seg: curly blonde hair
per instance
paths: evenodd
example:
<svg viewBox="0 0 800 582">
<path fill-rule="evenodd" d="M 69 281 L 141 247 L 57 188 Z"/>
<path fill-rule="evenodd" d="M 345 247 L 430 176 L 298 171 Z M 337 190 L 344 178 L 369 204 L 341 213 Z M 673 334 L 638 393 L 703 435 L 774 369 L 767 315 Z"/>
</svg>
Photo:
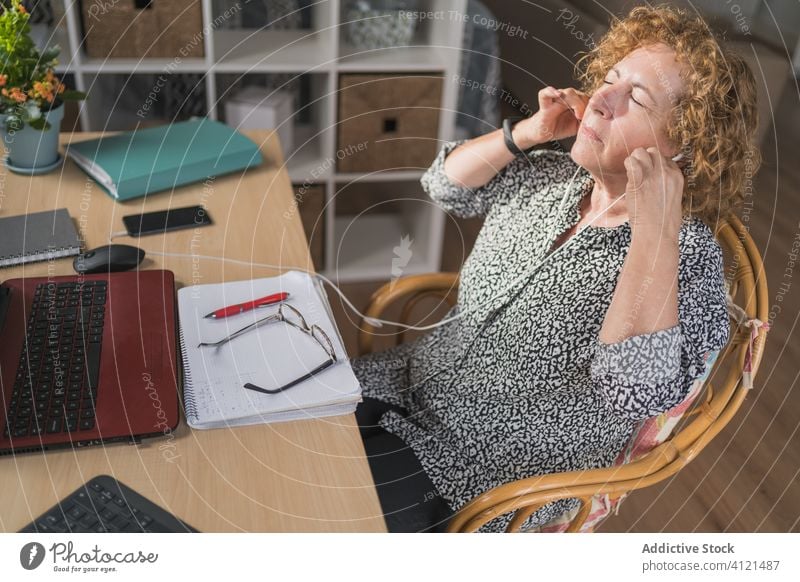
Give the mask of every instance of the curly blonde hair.
<svg viewBox="0 0 800 582">
<path fill-rule="evenodd" d="M 685 182 L 683 200 L 684 213 L 698 217 L 713 228 L 716 222 L 727 217 L 739 207 L 761 162 L 761 156 L 754 139 L 758 119 L 756 83 L 752 72 L 742 58 L 721 45 L 704 20 L 682 9 L 665 5 L 656 7 L 636 7 L 624 19 L 614 19 L 610 29 L 590 52 L 583 55 L 577 63 L 577 74 L 585 92 L 591 94 L 601 86 L 609 70 L 634 49 L 661 43 L 668 46 L 675 52 L 685 89 L 672 111 L 667 126 L 667 134 L 672 143 L 680 146 L 688 162 L 684 170 Z"/>
</svg>

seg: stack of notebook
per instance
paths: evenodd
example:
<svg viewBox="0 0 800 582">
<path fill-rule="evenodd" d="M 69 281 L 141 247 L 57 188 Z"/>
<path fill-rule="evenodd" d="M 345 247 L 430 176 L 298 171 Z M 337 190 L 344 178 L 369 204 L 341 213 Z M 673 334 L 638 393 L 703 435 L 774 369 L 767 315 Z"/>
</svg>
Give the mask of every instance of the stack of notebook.
<svg viewBox="0 0 800 582">
<path fill-rule="evenodd" d="M 205 429 L 331 416 L 352 413 L 361 398 L 361 389 L 350 365 L 321 284 L 309 274 L 291 270 L 280 277 L 187 287 L 178 290 L 178 303 L 184 374 L 184 405 L 188 424 L 194 428 Z M 327 353 L 311 336 L 283 322 L 274 322 L 260 326 L 216 347 L 198 345 L 204 342 L 215 342 L 244 327 L 278 311 L 277 304 L 218 319 L 206 318 L 207 314 L 226 306 L 242 303 L 279 292 L 289 292 L 287 303 L 302 313 L 309 326 L 319 325 L 331 340 L 338 363 L 278 394 L 265 394 L 243 387 L 248 383 L 267 389 L 275 389 L 301 377 L 327 360 Z"/>
</svg>

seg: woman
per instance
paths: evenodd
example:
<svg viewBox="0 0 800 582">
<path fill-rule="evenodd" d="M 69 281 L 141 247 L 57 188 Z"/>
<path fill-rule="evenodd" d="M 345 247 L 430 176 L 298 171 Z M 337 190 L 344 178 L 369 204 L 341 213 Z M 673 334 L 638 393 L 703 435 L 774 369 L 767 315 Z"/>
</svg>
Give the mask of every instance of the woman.
<svg viewBox="0 0 800 582">
<path fill-rule="evenodd" d="M 421 181 L 428 194 L 447 211 L 459 217 L 485 216 L 485 223 L 461 272 L 457 304 L 447 316 L 462 316 L 409 344 L 352 360 L 365 392 L 357 416 L 390 531 L 440 531 L 455 510 L 492 487 L 533 475 L 611 466 L 639 421 L 677 406 L 704 370 L 706 353 L 725 347 L 729 332 L 721 250 L 713 234 L 714 223 L 730 214 L 742 198 L 746 157 L 753 172 L 759 158 L 752 143 L 756 122 L 756 93 L 753 75 L 741 59 L 721 49 L 703 21 L 677 9 L 639 7 L 614 25 L 595 49 L 581 60 L 583 90 L 546 88 L 539 93 L 539 112 L 514 126 L 508 147 L 501 129 L 467 142 L 447 143 Z M 527 524 L 539 525 L 577 505 L 577 500 L 564 500 L 542 507 Z M 543 150 L 512 152 L 578 134 L 570 153 Z M 492 521 L 485 529 L 500 530 L 509 516 Z M 680 165 L 671 159 L 683 153 Z"/>
</svg>

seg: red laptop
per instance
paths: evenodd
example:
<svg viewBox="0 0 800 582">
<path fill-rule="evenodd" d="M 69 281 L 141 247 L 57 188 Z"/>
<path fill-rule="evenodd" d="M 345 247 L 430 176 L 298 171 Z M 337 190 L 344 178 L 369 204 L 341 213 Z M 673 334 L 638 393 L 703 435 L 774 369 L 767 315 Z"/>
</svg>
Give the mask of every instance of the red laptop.
<svg viewBox="0 0 800 582">
<path fill-rule="evenodd" d="M 138 442 L 141 438 L 167 435 L 176 428 L 179 418 L 176 359 L 176 322 L 174 276 L 167 270 L 146 270 L 101 274 L 7 280 L 0 287 L 0 384 L 3 414 L 0 418 L 0 455 L 123 441 Z"/>
</svg>

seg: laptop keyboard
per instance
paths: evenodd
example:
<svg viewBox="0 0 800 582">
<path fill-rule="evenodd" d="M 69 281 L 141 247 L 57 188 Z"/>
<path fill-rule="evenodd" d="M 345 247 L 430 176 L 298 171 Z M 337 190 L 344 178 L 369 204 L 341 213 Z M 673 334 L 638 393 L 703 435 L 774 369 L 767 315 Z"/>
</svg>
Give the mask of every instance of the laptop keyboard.
<svg viewBox="0 0 800 582">
<path fill-rule="evenodd" d="M 107 532 L 195 532 L 195 529 L 115 479 L 105 474 L 94 478 L 21 530 L 20 533 L 76 533 Z"/>
<path fill-rule="evenodd" d="M 42 283 L 37 286 L 27 328 L 26 339 L 20 358 L 13 389 L 6 411 L 6 425 L 4 436 L 17 438 L 63 432 L 77 433 L 95 428 L 95 410 L 100 362 L 100 354 L 107 290 L 107 281 L 84 281 L 82 282 Z"/>
</svg>

